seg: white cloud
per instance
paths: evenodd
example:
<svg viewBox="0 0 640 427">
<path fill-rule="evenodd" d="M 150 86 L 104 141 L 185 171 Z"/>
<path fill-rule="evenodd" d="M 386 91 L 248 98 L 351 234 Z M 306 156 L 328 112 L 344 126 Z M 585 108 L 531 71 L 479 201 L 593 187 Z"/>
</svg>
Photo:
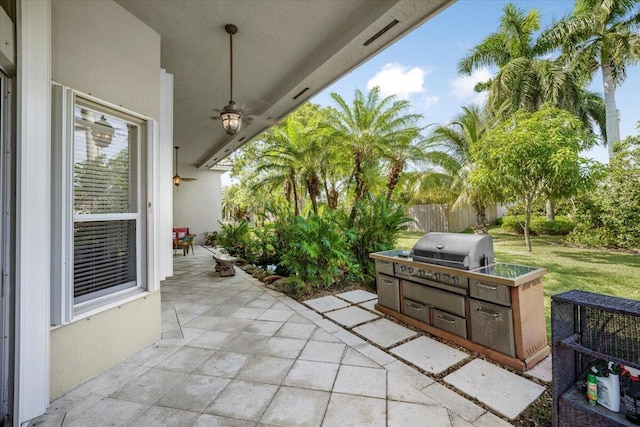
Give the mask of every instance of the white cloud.
<svg viewBox="0 0 640 427">
<path fill-rule="evenodd" d="M 410 68 L 401 64 L 395 63 L 386 63 L 367 83 L 367 89 L 370 90 L 375 86 L 379 87 L 382 96 L 396 95 L 399 99 L 409 99 L 412 95 L 426 92 L 424 81 L 425 76 L 430 73 L 430 70 L 426 70 L 420 67 L 416 67 Z"/>
<path fill-rule="evenodd" d="M 439 101 L 440 97 L 436 95 L 432 96 L 426 96 L 424 97 L 422 105 L 423 105 L 424 109 L 430 108 L 432 106 L 436 105 Z"/>
<path fill-rule="evenodd" d="M 478 93 L 474 91 L 475 85 L 480 82 L 485 82 L 491 78 L 491 74 L 488 68 L 481 68 L 472 72 L 472 74 L 468 76 L 461 76 L 449 82 L 452 89 L 451 94 L 460 99 L 464 100 L 468 100 L 472 102 L 480 103 L 484 101 L 486 94 L 482 93 Z"/>
</svg>

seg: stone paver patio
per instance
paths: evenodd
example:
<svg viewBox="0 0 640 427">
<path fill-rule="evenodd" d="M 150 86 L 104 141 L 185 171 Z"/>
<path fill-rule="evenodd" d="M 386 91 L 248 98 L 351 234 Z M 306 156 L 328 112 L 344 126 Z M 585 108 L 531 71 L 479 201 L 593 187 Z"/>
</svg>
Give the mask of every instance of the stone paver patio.
<svg viewBox="0 0 640 427">
<path fill-rule="evenodd" d="M 538 396 L 524 391 L 528 388 L 541 386 L 492 364 L 476 359 L 465 353 L 419 334 L 387 319 L 373 310 L 376 295 L 362 291 L 354 291 L 300 303 L 267 287 L 238 269 L 235 277 L 220 278 L 207 248 L 199 248 L 195 255 L 174 257 L 174 276 L 162 283 L 162 338 L 159 342 L 52 402 L 46 414 L 29 422 L 30 426 L 338 426 L 392 426 L 427 425 L 436 427 L 505 426 L 510 424 L 495 414 L 502 414 L 512 419 Z M 513 386 L 504 386 L 510 395 L 482 392 L 483 382 L 465 378 L 472 371 L 499 377 L 501 385 L 515 377 Z M 438 374 L 454 364 L 456 369 L 443 379 L 423 374 L 412 366 Z M 484 408 L 444 385 L 449 384 L 484 403 Z M 431 371 L 425 363 L 437 363 Z"/>
</svg>

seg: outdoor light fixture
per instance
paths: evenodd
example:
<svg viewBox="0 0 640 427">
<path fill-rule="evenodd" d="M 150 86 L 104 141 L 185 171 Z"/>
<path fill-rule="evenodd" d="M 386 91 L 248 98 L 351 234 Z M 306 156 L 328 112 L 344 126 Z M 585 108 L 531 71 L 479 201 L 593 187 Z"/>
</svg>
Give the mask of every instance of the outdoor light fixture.
<svg viewBox="0 0 640 427">
<path fill-rule="evenodd" d="M 232 39 L 234 34 L 236 34 L 238 30 L 236 26 L 232 24 L 227 24 L 225 27 L 225 31 L 229 34 L 230 46 L 230 99 L 229 104 L 224 107 L 220 113 L 220 118 L 223 128 L 228 135 L 235 135 L 240 130 L 242 123 L 242 112 L 237 108 L 235 103 L 233 100 L 233 44 Z"/>
<path fill-rule="evenodd" d="M 178 171 L 178 151 L 179 147 L 175 145 L 175 173 L 173 177 L 173 184 L 177 187 L 181 184 L 182 178 L 179 176 Z"/>
<path fill-rule="evenodd" d="M 114 129 L 112 125 L 107 121 L 103 114 L 100 119 L 92 124 L 91 129 L 91 133 L 93 137 L 95 144 L 100 147 L 103 148 L 107 147 L 112 142 L 114 134 Z"/>
</svg>

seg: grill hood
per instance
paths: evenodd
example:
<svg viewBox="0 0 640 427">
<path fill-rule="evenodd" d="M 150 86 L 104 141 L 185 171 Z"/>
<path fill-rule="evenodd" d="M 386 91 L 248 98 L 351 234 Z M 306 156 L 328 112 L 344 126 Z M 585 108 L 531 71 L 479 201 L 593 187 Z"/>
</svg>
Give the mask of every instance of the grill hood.
<svg viewBox="0 0 640 427">
<path fill-rule="evenodd" d="M 452 233 L 431 232 L 426 234 L 418 240 L 411 250 L 412 260 L 468 270 L 492 264 L 494 260 L 493 239 L 490 235 L 479 235 Z"/>
</svg>

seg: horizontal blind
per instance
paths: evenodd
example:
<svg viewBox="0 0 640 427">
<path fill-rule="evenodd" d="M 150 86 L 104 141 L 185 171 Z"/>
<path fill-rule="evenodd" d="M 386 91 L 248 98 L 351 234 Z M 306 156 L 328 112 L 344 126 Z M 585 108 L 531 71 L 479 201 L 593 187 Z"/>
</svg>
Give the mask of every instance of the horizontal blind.
<svg viewBox="0 0 640 427">
<path fill-rule="evenodd" d="M 131 212 L 134 207 L 132 201 L 131 183 L 129 135 L 117 129 L 112 140 L 108 145 L 93 138 L 91 123 L 84 126 L 77 126 L 74 135 L 74 214 L 94 214 Z M 116 119 L 110 119 L 115 123 Z"/>
<path fill-rule="evenodd" d="M 74 297 L 77 298 L 91 293 L 103 291 L 116 286 L 135 283 L 136 275 L 136 253 L 135 238 L 130 238 L 135 235 L 135 220 L 115 220 L 111 221 L 79 222 L 74 223 Z"/>
<path fill-rule="evenodd" d="M 138 127 L 119 118 L 81 105 L 76 106 L 73 148 L 74 172 L 73 189 L 74 235 L 74 298 L 76 303 L 82 302 L 128 288 L 137 286 L 137 226 L 139 220 L 137 202 L 137 144 L 139 132 Z M 110 130 L 113 137 L 105 137 L 105 129 Z"/>
</svg>

